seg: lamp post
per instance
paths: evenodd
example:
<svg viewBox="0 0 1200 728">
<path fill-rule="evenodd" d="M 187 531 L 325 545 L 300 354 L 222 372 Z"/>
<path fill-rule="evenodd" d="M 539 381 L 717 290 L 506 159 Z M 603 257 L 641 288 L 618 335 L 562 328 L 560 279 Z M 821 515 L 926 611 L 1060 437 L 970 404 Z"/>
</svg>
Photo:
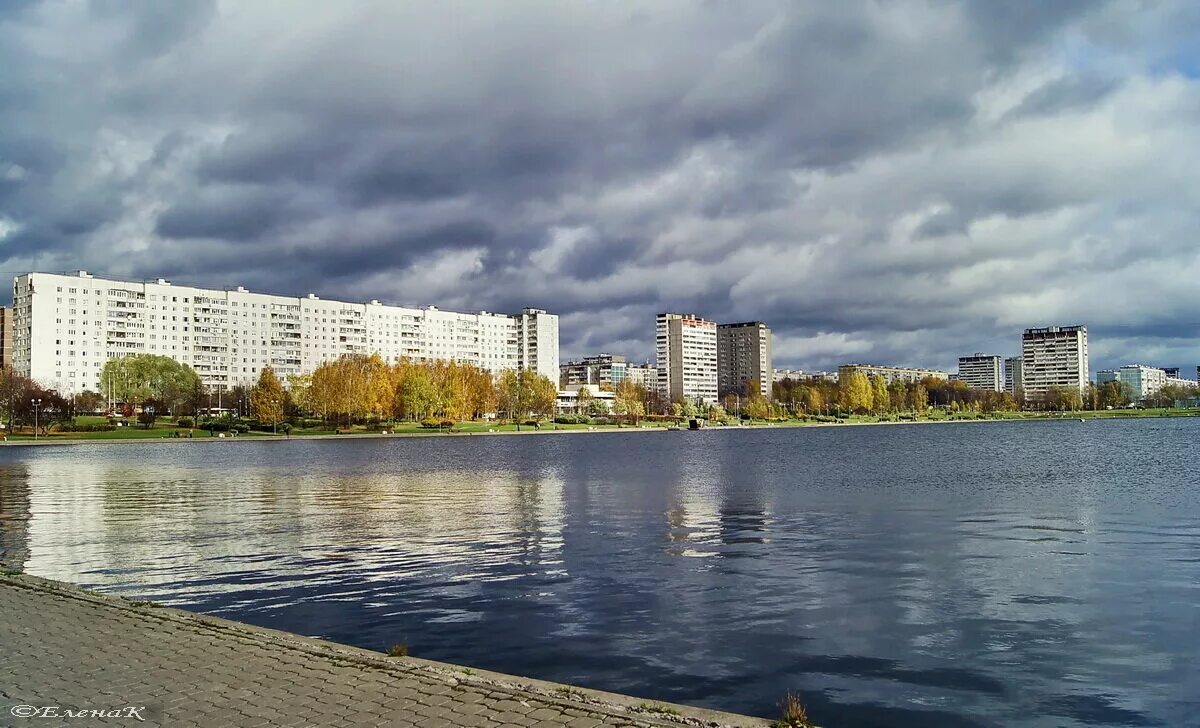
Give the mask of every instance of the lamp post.
<svg viewBox="0 0 1200 728">
<path fill-rule="evenodd" d="M 38 414 L 40 406 L 43 401 L 39 398 L 30 400 L 33 407 L 35 416 L 34 439 L 37 440 L 38 436 Z"/>
</svg>

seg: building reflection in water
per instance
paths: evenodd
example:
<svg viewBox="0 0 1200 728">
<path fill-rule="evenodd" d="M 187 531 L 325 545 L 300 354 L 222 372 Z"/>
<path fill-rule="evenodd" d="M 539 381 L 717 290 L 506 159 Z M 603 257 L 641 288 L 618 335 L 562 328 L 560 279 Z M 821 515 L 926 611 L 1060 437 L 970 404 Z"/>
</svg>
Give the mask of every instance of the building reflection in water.
<svg viewBox="0 0 1200 728">
<path fill-rule="evenodd" d="M 156 461 L 152 469 L 115 460 L 61 459 L 35 459 L 5 471 L 0 502 L 6 558 L 19 560 L 30 573 L 184 604 L 220 594 L 231 609 L 245 608 L 235 597 L 240 591 L 263 607 L 308 599 L 347 598 L 379 583 L 426 578 L 474 589 L 482 582 L 507 580 L 528 572 L 562 574 L 563 482 L 550 471 L 527 477 L 499 469 L 321 472 L 275 466 L 230 470 Z M 29 482 L 38 482 L 38 492 L 30 498 Z M 303 582 L 303 590 L 287 591 Z M 263 593 L 277 589 L 277 598 Z"/>
<path fill-rule="evenodd" d="M 23 463 L 0 463 L 0 566 L 11 569 L 24 570 L 29 557 L 30 489 L 28 466 Z"/>
</svg>

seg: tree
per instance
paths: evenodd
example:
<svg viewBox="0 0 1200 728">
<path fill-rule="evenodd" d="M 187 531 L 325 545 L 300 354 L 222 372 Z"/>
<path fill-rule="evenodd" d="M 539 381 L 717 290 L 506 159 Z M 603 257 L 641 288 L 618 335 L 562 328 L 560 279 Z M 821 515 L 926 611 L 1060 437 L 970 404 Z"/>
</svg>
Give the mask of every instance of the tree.
<svg viewBox="0 0 1200 728">
<path fill-rule="evenodd" d="M 404 370 L 396 389 L 395 402 L 396 413 L 403 419 L 416 421 L 432 416 L 438 409 L 438 393 L 428 369 L 420 366 L 407 366 Z"/>
<path fill-rule="evenodd" d="M 577 413 L 583 413 L 589 410 L 595 399 L 590 390 L 587 386 L 581 386 L 577 393 L 576 406 Z"/>
<path fill-rule="evenodd" d="M 805 388 L 804 395 L 804 406 L 806 411 L 815 414 L 819 414 L 825 405 L 825 401 L 821 388 L 816 386 Z"/>
<path fill-rule="evenodd" d="M 882 413 L 888 411 L 890 404 L 890 394 L 887 382 L 885 378 L 881 376 L 876 376 L 871 378 L 872 392 L 872 397 L 874 409 L 877 413 Z"/>
<path fill-rule="evenodd" d="M 285 396 L 284 390 L 280 381 L 275 374 L 272 368 L 268 366 L 263 368 L 257 382 L 250 392 L 250 402 L 252 410 L 261 424 L 270 423 L 274 429 L 283 418 L 283 408 Z"/>
<path fill-rule="evenodd" d="M 617 386 L 613 406 L 614 414 L 632 418 L 635 425 L 645 413 L 644 403 L 646 394 L 644 388 L 625 379 Z"/>
<path fill-rule="evenodd" d="M 1099 385 L 1099 392 L 1100 406 L 1106 408 L 1121 408 L 1128 404 L 1130 398 L 1126 396 L 1126 392 L 1124 387 L 1120 381 L 1109 381 Z"/>
<path fill-rule="evenodd" d="M 155 422 L 160 413 L 165 409 L 164 405 L 159 400 L 149 399 L 143 402 L 140 410 L 137 415 L 138 422 L 143 425 L 145 429 L 152 429 Z"/>
<path fill-rule="evenodd" d="M 300 412 L 309 413 L 313 412 L 311 400 L 312 374 L 296 374 L 288 377 L 288 397 L 294 408 Z"/>
<path fill-rule="evenodd" d="M 157 401 L 164 409 L 172 411 L 197 401 L 201 390 L 201 383 L 198 375 L 190 366 L 177 362 L 169 357 L 144 354 L 135 354 L 107 360 L 101 372 L 101 389 L 108 396 L 130 406 L 135 406 L 152 399 Z"/>
<path fill-rule="evenodd" d="M 861 413 L 869 412 L 872 408 L 873 400 L 873 392 L 871 384 L 866 375 L 858 371 L 850 371 L 839 383 L 839 390 L 838 403 L 841 408 L 852 412 Z"/>
<path fill-rule="evenodd" d="M 104 407 L 104 398 L 99 393 L 88 390 L 85 390 L 74 397 L 74 407 L 77 412 L 93 413 L 98 412 Z"/>
</svg>

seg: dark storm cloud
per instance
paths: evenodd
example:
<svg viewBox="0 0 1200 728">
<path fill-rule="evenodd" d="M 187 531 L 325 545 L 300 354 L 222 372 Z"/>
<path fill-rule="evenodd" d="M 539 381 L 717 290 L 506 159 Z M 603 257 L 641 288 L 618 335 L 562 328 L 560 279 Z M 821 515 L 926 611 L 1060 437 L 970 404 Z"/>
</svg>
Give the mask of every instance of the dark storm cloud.
<svg viewBox="0 0 1200 728">
<path fill-rule="evenodd" d="M 776 331 L 779 364 L 826 368 L 850 358 L 947 367 L 965 350 L 1012 352 L 1023 325 L 1082 321 L 1111 339 L 1093 348 L 1100 359 L 1137 359 L 1140 348 L 1200 360 L 1200 349 L 1171 326 L 1200 304 L 1192 185 L 1200 105 L 1185 3 L 1165 3 L 1138 10 L 1121 3 L 855 2 L 457 3 L 124 3 L 102 1 L 7 4 L 0 10 L 0 68 L 0 271 L 77 268 L 222 286 L 493 310 L 539 305 L 561 313 L 564 357 L 615 347 L 637 358 L 652 356 L 654 312 L 688 310 L 724 320 L 766 319 Z M 1127 332 L 1144 324 L 1151 341 Z M 1129 292 L 1155 290 L 1153 303 Z"/>
</svg>

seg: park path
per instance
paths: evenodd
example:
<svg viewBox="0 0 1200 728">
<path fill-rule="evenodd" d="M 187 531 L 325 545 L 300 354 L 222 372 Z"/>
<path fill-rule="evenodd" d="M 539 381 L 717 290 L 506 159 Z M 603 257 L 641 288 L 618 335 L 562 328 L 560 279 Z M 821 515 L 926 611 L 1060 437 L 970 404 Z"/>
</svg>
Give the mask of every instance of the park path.
<svg viewBox="0 0 1200 728">
<path fill-rule="evenodd" d="M 767 726 L 764 720 L 642 700 L 405 657 L 393 658 L 377 653 L 178 610 L 106 596 L 61 583 L 24 575 L 4 574 L 0 576 L 0 726 L 99 725 L 230 728 L 397 726 L 423 728 L 477 727 L 594 728 L 601 726 Z M 98 711 L 102 714 L 70 718 L 67 711 Z"/>
</svg>

